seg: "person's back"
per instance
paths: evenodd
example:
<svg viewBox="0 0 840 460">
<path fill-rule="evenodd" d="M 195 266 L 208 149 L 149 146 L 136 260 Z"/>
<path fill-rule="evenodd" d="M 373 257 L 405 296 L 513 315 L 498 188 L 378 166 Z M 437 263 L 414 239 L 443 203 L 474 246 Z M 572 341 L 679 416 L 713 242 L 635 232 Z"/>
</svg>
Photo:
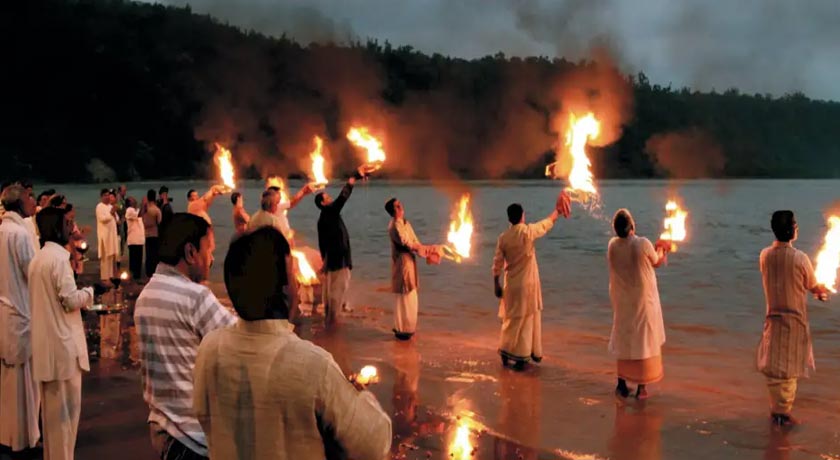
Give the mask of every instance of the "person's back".
<svg viewBox="0 0 840 460">
<path fill-rule="evenodd" d="M 145 238 L 153 238 L 159 236 L 159 226 L 162 220 L 161 209 L 153 202 L 149 202 L 145 212 L 142 217 L 144 229 Z"/>
<path fill-rule="evenodd" d="M 503 253 L 506 264 L 506 273 L 508 278 L 530 278 L 539 276 L 534 242 L 552 228 L 553 222 L 544 220 L 531 224 L 520 223 L 512 226 L 500 235 L 498 244 Z"/>
<path fill-rule="evenodd" d="M 152 427 L 153 434 L 164 432 L 195 454 L 206 455 L 206 442 L 204 434 L 191 409 L 194 364 L 200 342 L 211 331 L 233 324 L 236 318 L 220 304 L 209 288 L 197 282 L 206 279 L 214 246 L 212 228 L 200 217 L 187 214 L 175 214 L 163 234 L 160 250 L 160 262 L 155 273 L 136 301 L 134 317 L 138 334 L 144 385 L 144 399 L 150 407 L 149 423 L 157 425 Z"/>
<path fill-rule="evenodd" d="M 608 248 L 608 258 L 610 277 L 610 292 L 613 297 L 620 298 L 622 305 L 627 305 L 633 308 L 640 308 L 648 304 L 659 304 L 657 280 L 653 264 L 658 257 L 654 247 L 647 238 L 631 235 L 625 238 L 614 237 L 610 242 Z"/>
<path fill-rule="evenodd" d="M 200 344 L 195 371 L 194 410 L 207 436 L 210 458 L 232 460 L 321 460 L 327 457 L 326 446 L 336 447 L 349 458 L 379 460 L 387 456 L 391 441 L 391 422 L 371 393 L 357 390 L 346 378 L 330 354 L 319 347 L 296 336 L 288 319 L 288 311 L 297 305 L 289 245 L 277 228 L 263 227 L 234 241 L 225 261 L 225 284 L 240 318 L 234 327 L 209 333 Z"/>
<path fill-rule="evenodd" d="M 807 297 L 810 290 L 817 284 L 813 274 L 813 268 L 807 255 L 794 247 L 789 243 L 774 242 L 771 246 L 764 249 L 760 256 L 760 265 L 766 302 L 767 314 L 780 314 L 793 315 L 806 320 Z"/>
</svg>

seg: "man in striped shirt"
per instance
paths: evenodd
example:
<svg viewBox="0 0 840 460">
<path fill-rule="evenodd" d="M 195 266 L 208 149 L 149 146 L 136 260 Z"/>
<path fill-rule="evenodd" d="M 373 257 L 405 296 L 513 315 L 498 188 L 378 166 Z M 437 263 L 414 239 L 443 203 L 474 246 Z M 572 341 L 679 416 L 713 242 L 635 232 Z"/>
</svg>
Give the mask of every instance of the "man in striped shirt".
<svg viewBox="0 0 840 460">
<path fill-rule="evenodd" d="M 826 300 L 828 292 L 824 286 L 818 284 L 811 262 L 806 254 L 792 246 L 798 235 L 798 227 L 792 211 L 776 211 L 772 216 L 771 225 L 776 241 L 760 253 L 760 264 L 766 301 L 766 314 L 763 333 L 757 353 L 757 367 L 766 377 L 770 396 L 771 418 L 774 424 L 785 426 L 798 423 L 791 415 L 799 377 L 807 377 L 815 367 L 807 311 L 807 299 L 809 291 L 822 301 Z"/>
<path fill-rule="evenodd" d="M 207 440 L 192 410 L 193 387 L 193 370 L 198 348 L 202 338 L 212 331 L 235 323 L 235 316 L 223 307 L 209 289 L 200 283 L 207 281 L 215 247 L 213 228 L 201 217 L 184 213 L 174 215 L 162 234 L 159 251 L 159 263 L 155 273 L 136 301 L 134 317 L 138 333 L 144 380 L 144 399 L 150 406 L 149 424 L 153 447 L 159 452 L 161 460 L 174 460 L 203 459 L 207 457 Z"/>
</svg>

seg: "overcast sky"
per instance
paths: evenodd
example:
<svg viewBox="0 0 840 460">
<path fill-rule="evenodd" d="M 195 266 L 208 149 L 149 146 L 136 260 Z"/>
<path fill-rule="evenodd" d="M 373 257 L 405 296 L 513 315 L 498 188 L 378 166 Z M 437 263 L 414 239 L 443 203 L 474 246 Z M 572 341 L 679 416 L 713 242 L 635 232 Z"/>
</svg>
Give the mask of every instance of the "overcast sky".
<svg viewBox="0 0 840 460">
<path fill-rule="evenodd" d="M 813 98 L 840 100 L 840 0 L 417 0 L 163 0 L 164 4 L 181 5 L 190 4 L 195 12 L 208 13 L 230 23 L 274 35 L 285 33 L 303 42 L 375 38 L 396 45 L 410 45 L 420 50 L 467 58 L 479 57 L 500 51 L 517 56 L 539 55 L 576 59 L 586 57 L 593 43 L 607 43 L 615 52 L 625 72 L 645 72 L 652 82 L 709 90 L 736 87 L 747 93 L 760 92 L 778 95 L 799 90 Z"/>
</svg>

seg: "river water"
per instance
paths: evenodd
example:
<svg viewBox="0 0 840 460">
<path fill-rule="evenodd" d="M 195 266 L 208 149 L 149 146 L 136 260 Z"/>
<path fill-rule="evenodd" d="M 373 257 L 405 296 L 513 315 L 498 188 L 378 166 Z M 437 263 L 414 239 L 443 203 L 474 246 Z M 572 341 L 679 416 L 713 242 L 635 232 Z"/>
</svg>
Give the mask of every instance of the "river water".
<svg viewBox="0 0 840 460">
<path fill-rule="evenodd" d="M 840 397 L 840 315 L 834 310 L 838 300 L 810 304 L 817 373 L 801 381 L 795 411 L 807 423 L 789 435 L 768 429 L 766 388 L 754 365 L 755 348 L 762 329 L 764 302 L 758 263 L 758 252 L 774 240 L 769 227 L 770 214 L 777 209 L 794 209 L 800 226 L 799 248 L 814 257 L 825 229 L 824 214 L 840 196 L 840 181 L 786 180 L 752 180 L 672 182 L 645 180 L 601 181 L 603 211 L 591 213 L 574 204 L 572 218 L 560 221 L 537 245 L 544 299 L 543 327 L 546 361 L 522 375 L 501 370 L 496 354 L 499 324 L 490 271 L 496 237 L 507 227 L 505 207 L 515 201 L 524 205 L 528 222 L 544 217 L 552 209 L 559 185 L 549 181 L 473 182 L 459 185 L 472 194 L 476 224 L 472 257 L 459 265 L 445 260 L 440 266 L 421 266 L 419 335 L 411 344 L 395 344 L 390 335 L 392 298 L 387 292 L 390 258 L 384 202 L 391 196 L 399 197 L 422 243 L 443 243 L 457 188 L 418 183 L 372 182 L 358 185 L 342 214 L 351 236 L 354 266 L 350 299 L 356 311 L 342 322 L 359 326 L 339 347 L 353 361 L 374 360 L 393 370 L 394 392 L 386 403 L 396 414 L 405 391 L 431 411 L 468 416 L 475 423 L 517 446 L 512 457 L 637 458 L 837 458 Z M 637 233 L 655 240 L 661 230 L 665 201 L 677 195 L 689 212 L 688 238 L 657 272 L 666 327 L 665 380 L 652 388 L 652 400 L 644 405 L 616 404 L 612 395 L 615 364 L 606 351 L 611 319 L 605 253 L 611 233 L 609 218 L 620 206 L 630 209 L 637 221 Z M 209 210 L 217 233 L 216 263 L 211 281 L 222 296 L 221 267 L 232 229 L 230 200 L 222 195 Z M 288 214 L 300 244 L 316 245 L 317 209 L 310 196 Z M 77 206 L 78 223 L 94 226 L 93 209 L 98 199 L 98 187 L 85 185 L 55 187 Z M 177 182 L 168 184 L 176 211 L 184 211 L 187 189 L 207 190 L 207 182 Z M 242 183 L 248 211 L 257 210 L 262 183 Z M 129 183 L 129 195 L 139 198 L 160 183 Z M 484 458 L 507 458 L 506 447 L 497 443 Z M 416 416 L 407 422 L 409 432 L 419 437 Z M 338 183 L 329 192 L 338 194 Z"/>
</svg>

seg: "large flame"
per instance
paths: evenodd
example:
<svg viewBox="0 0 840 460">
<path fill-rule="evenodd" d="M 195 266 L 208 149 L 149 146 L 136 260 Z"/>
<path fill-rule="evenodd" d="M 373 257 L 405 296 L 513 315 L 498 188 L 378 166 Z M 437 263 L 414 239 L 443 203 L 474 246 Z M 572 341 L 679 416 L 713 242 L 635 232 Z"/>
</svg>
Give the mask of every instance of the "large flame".
<svg viewBox="0 0 840 460">
<path fill-rule="evenodd" d="M 466 258 L 470 258 L 471 240 L 473 229 L 473 219 L 469 204 L 470 204 L 470 194 L 463 194 L 454 213 L 454 216 L 450 224 L 447 240 L 456 254 L 460 257 Z"/>
<path fill-rule="evenodd" d="M 586 152 L 586 146 L 589 140 L 597 138 L 600 132 L 600 123 L 595 117 L 591 112 L 578 120 L 574 113 L 570 113 L 570 124 L 566 134 L 565 144 L 572 158 L 572 167 L 567 179 L 569 184 L 567 188 L 570 192 L 578 192 L 586 197 L 590 195 L 597 195 L 598 193 L 591 170 L 591 163 Z M 557 178 L 559 172 L 557 167 L 547 170 L 547 174 Z"/>
<path fill-rule="evenodd" d="M 675 242 L 679 242 L 684 241 L 687 235 L 686 227 L 685 223 L 688 213 L 679 206 L 676 201 L 672 200 L 667 202 L 665 209 L 666 211 L 666 216 L 664 220 L 664 230 L 660 237 L 660 239 L 672 242 L 670 251 L 674 252 L 677 248 Z"/>
<path fill-rule="evenodd" d="M 323 145 L 323 141 L 319 136 L 315 136 L 314 139 L 315 145 L 315 149 L 309 154 L 312 161 L 312 174 L 315 184 L 319 186 L 325 186 L 328 182 L 328 181 L 325 175 L 325 160 L 322 154 Z"/>
<path fill-rule="evenodd" d="M 377 138 L 370 134 L 368 128 L 364 127 L 352 127 L 347 134 L 347 139 L 355 145 L 362 148 L 366 149 L 367 153 L 367 163 L 371 165 L 380 165 L 385 161 L 386 156 L 381 143 Z"/>
<path fill-rule="evenodd" d="M 279 188 L 280 200 L 281 203 L 285 203 L 289 202 L 286 183 L 281 177 L 277 176 L 271 176 L 266 179 L 266 184 L 265 188 L 275 187 Z"/>
<path fill-rule="evenodd" d="M 297 261 L 298 268 L 296 274 L 296 278 L 299 283 L 303 285 L 310 286 L 317 284 L 318 280 L 317 274 L 309 263 L 303 252 L 296 250 L 292 250 L 291 253 Z"/>
<path fill-rule="evenodd" d="M 232 163 L 232 159 L 231 152 L 226 148 L 217 143 L 215 145 L 217 149 L 214 159 L 218 166 L 221 179 L 223 183 L 228 189 L 236 189 L 234 170 Z"/>
<path fill-rule="evenodd" d="M 466 460 L 471 459 L 473 451 L 473 447 L 470 440 L 470 430 L 468 424 L 464 422 L 461 422 L 457 429 L 455 437 L 451 444 L 449 449 L 450 453 L 450 457 L 459 460 Z"/>
<path fill-rule="evenodd" d="M 824 242 L 820 251 L 817 256 L 815 274 L 818 283 L 824 286 L 833 293 L 836 293 L 837 270 L 840 265 L 840 217 L 836 216 L 829 216 L 828 223 L 829 228 L 825 235 Z"/>
</svg>

